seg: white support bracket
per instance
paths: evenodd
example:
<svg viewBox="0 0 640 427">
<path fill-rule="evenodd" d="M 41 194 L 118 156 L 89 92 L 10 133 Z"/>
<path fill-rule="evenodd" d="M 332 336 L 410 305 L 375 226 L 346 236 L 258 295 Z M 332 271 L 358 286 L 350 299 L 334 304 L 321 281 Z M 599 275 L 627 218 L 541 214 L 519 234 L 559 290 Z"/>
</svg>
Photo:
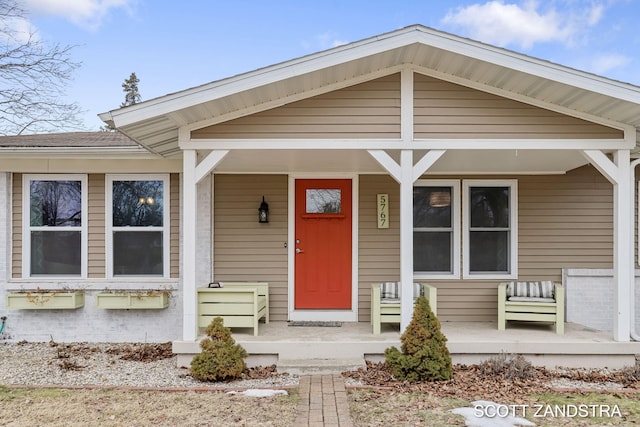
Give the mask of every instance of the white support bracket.
<svg viewBox="0 0 640 427">
<path fill-rule="evenodd" d="M 201 161 L 195 168 L 195 184 L 199 183 L 205 177 L 218 165 L 229 152 L 229 150 L 215 150 L 208 154 L 206 158 Z"/>
<path fill-rule="evenodd" d="M 431 168 L 435 162 L 439 160 L 446 151 L 447 150 L 429 150 L 413 167 L 413 182 L 419 179 L 427 170 Z"/>
<path fill-rule="evenodd" d="M 613 184 L 619 183 L 620 179 L 618 167 L 600 150 L 583 150 L 583 154 L 591 164 Z"/>
<path fill-rule="evenodd" d="M 397 163 L 386 151 L 382 150 L 368 150 L 368 152 L 399 184 L 401 181 L 401 168 Z"/>
</svg>

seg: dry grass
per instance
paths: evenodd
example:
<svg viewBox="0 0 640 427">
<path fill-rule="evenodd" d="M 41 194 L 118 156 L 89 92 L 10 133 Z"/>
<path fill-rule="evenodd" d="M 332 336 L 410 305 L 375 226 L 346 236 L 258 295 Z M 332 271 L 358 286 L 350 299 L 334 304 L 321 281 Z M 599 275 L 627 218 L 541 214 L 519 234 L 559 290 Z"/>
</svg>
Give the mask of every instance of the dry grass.
<svg viewBox="0 0 640 427">
<path fill-rule="evenodd" d="M 451 409 L 471 406 L 471 402 L 464 400 L 437 396 L 421 393 L 400 392 L 389 390 L 362 389 L 349 392 L 351 416 L 356 427 L 380 426 L 464 426 L 465 422 L 463 417 L 451 413 Z M 539 427 L 547 426 L 552 427 L 569 426 L 590 427 L 613 426 L 640 426 L 640 408 L 639 395 L 555 393 L 546 393 L 539 395 L 533 395 L 521 403 L 526 407 L 526 418 L 535 423 Z M 592 405 L 612 408 L 618 404 L 621 416 L 604 417 L 592 416 L 568 416 L 544 415 L 544 411 L 554 410 L 556 404 L 560 407 L 571 405 Z M 517 417 L 522 414 L 522 405 L 516 410 Z"/>
<path fill-rule="evenodd" d="M 297 395 L 293 394 L 289 396 L 277 396 L 265 398 L 257 398 L 214 392 L 180 392 L 140 391 L 105 389 L 89 389 L 77 390 L 10 388 L 0 387 L 0 424 L 4 426 L 14 426 L 18 427 L 42 425 L 51 426 L 178 426 L 292 426 L 296 415 Z"/>
</svg>

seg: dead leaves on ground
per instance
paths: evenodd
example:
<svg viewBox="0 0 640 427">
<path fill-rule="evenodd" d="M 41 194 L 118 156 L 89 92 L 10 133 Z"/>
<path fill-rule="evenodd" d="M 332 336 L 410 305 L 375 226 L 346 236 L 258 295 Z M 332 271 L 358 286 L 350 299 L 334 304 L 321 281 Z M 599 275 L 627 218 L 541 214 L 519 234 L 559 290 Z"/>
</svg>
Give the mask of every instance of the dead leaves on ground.
<svg viewBox="0 0 640 427">
<path fill-rule="evenodd" d="M 627 387 L 640 388 L 640 382 L 627 380 L 634 377 L 621 371 L 608 373 L 595 371 L 563 370 L 558 372 L 547 370 L 543 368 L 535 368 L 537 374 L 530 379 L 507 379 L 496 376 L 483 375 L 481 368 L 477 365 L 454 365 L 453 379 L 445 381 L 410 383 L 395 380 L 388 367 L 383 363 L 375 363 L 367 362 L 366 369 L 361 368 L 356 371 L 343 373 L 343 376 L 357 380 L 364 384 L 376 387 L 387 392 L 407 393 L 413 392 L 436 396 L 462 399 L 470 401 L 479 400 L 507 401 L 516 404 L 523 404 L 527 402 L 530 395 L 544 393 L 550 391 L 549 381 L 555 378 L 563 378 L 591 382 L 618 382 Z"/>
</svg>

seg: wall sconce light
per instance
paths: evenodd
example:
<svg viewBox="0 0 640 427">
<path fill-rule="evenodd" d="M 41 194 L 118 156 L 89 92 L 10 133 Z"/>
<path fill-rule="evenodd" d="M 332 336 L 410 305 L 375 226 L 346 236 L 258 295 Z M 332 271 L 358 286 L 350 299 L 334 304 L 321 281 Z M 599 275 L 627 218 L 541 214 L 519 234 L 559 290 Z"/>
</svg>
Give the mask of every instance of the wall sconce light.
<svg viewBox="0 0 640 427">
<path fill-rule="evenodd" d="M 263 195 L 262 200 L 262 201 L 258 210 L 258 215 L 259 223 L 268 223 L 269 221 L 269 207 L 268 203 L 265 202 L 264 196 Z"/>
</svg>

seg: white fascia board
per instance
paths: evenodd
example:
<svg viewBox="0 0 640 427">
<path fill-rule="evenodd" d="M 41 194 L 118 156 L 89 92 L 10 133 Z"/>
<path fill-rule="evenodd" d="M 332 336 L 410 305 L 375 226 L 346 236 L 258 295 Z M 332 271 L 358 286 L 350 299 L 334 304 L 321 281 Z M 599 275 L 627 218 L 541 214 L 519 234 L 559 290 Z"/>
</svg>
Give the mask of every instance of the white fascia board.
<svg viewBox="0 0 640 427">
<path fill-rule="evenodd" d="M 636 145 L 624 139 L 418 139 L 406 142 L 399 139 L 257 139 L 192 139 L 179 145 L 181 149 L 211 150 L 242 150 L 269 149 L 304 150 L 319 149 L 352 150 L 356 149 L 371 150 L 396 150 L 407 149 L 436 150 L 494 149 L 499 150 L 507 149 L 536 150 L 564 150 L 571 149 L 584 150 L 593 149 L 597 150 L 630 149 Z"/>
</svg>

